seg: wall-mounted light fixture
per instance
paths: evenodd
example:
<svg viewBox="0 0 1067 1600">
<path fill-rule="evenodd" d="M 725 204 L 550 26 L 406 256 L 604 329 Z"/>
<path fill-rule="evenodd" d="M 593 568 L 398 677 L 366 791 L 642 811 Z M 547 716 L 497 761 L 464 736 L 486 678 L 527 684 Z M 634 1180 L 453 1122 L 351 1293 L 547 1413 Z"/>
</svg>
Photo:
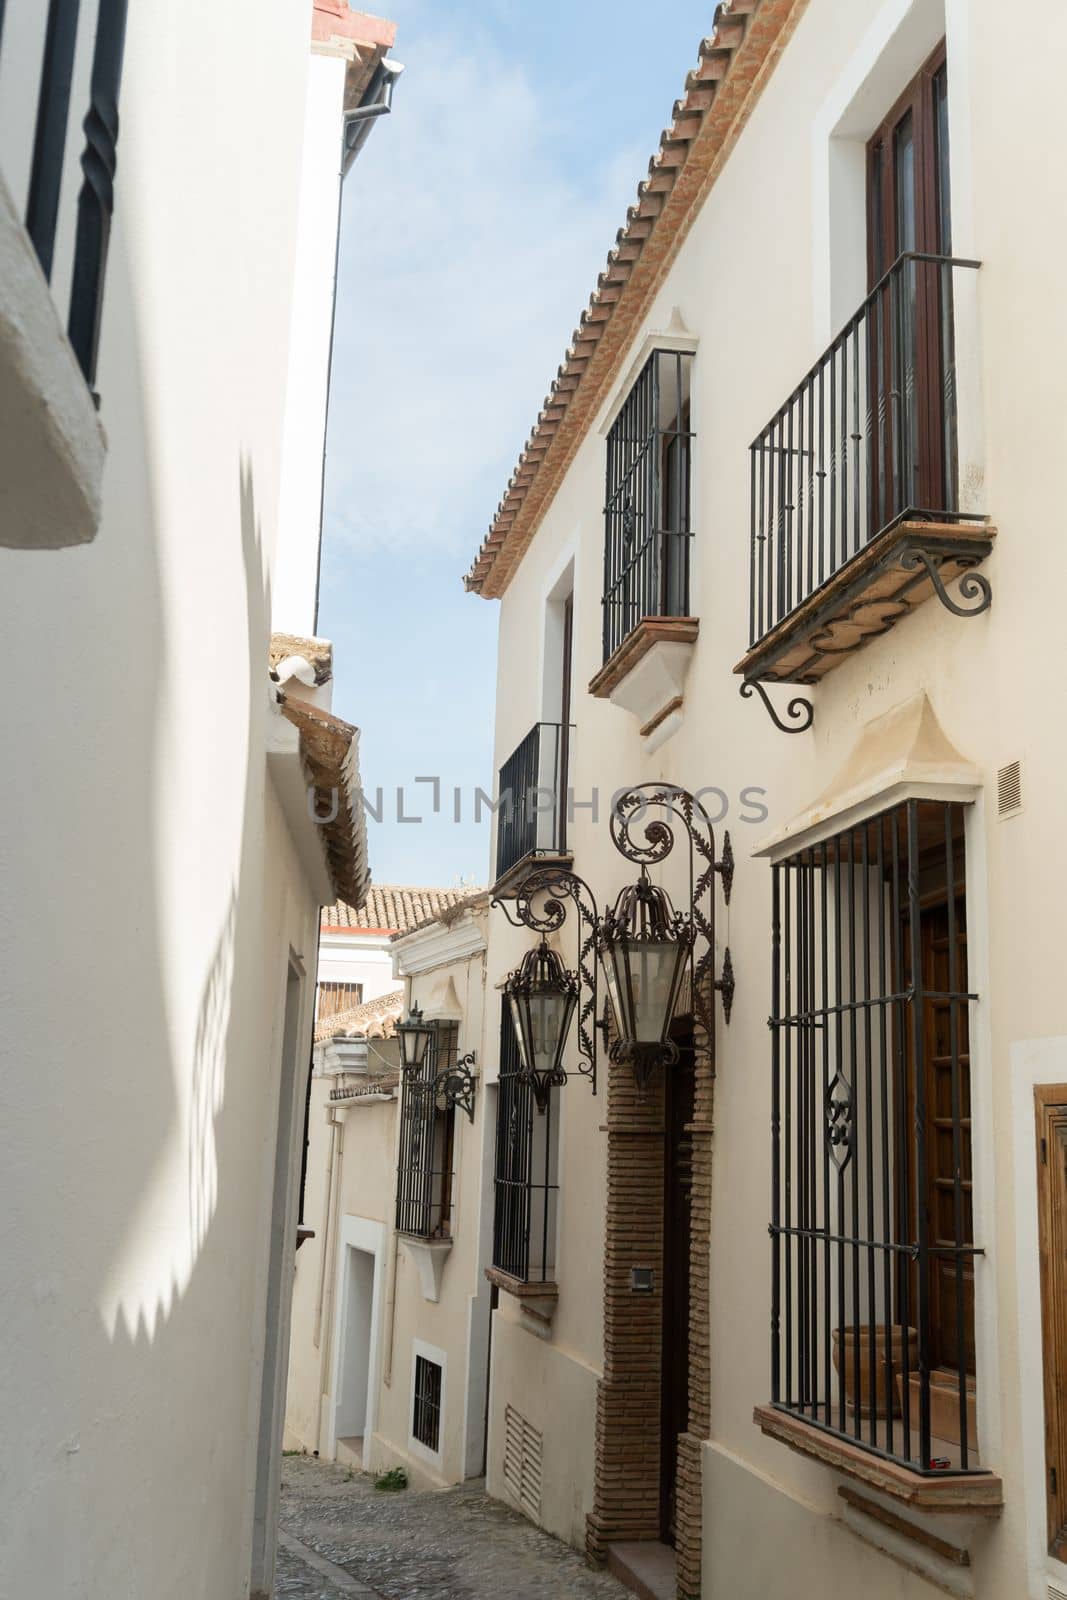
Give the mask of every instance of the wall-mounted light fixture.
<svg viewBox="0 0 1067 1600">
<path fill-rule="evenodd" d="M 573 1014 L 578 1013 L 580 1073 L 589 1078 L 596 1093 L 597 964 L 602 969 L 615 1033 L 610 1057 L 630 1064 L 642 1093 L 656 1067 L 670 1067 L 679 1055 L 670 1030 L 688 977 L 693 1014 L 700 1027 L 693 1050 L 710 1058 L 714 1049 L 713 990 L 721 993 L 725 1020 L 729 1022 L 735 985 L 729 947 L 724 950 L 721 977 L 715 978 L 714 885 L 717 873 L 722 880 L 724 902 L 729 905 L 734 865 L 729 833 L 725 834 L 722 857 L 716 859 L 713 826 L 701 803 L 682 789 L 647 784 L 627 791 L 615 802 L 610 821 L 613 842 L 621 854 L 641 867 L 637 881 L 623 889 L 612 906 L 601 916 L 589 886 L 572 872 L 549 868 L 534 872 L 517 891 L 513 915 L 506 902 L 496 900 L 514 926 L 524 925 L 541 934 L 541 943 L 504 982 L 519 1042 L 520 1078 L 530 1084 L 539 1110 L 544 1111 L 551 1086 L 566 1083 L 563 1055 Z M 689 906 L 677 912 L 665 890 L 652 882 L 648 868 L 664 861 L 672 852 L 679 823 L 689 843 Z M 565 924 L 567 899 L 576 905 L 579 927 L 578 972 L 568 972 L 547 938 Z M 638 838 L 633 831 L 651 809 L 654 814 Z"/>
<path fill-rule="evenodd" d="M 405 1093 L 413 1096 L 432 1095 L 441 1110 L 455 1105 L 467 1113 L 470 1122 L 474 1122 L 475 1077 L 476 1054 L 472 1051 L 444 1069 L 428 1077 L 425 1073 L 427 1055 L 438 1034 L 438 1022 L 424 1020 L 422 1011 L 416 1006 L 412 1006 L 406 1019 L 396 1025 L 396 1033 L 399 1040 L 400 1061 Z"/>
</svg>

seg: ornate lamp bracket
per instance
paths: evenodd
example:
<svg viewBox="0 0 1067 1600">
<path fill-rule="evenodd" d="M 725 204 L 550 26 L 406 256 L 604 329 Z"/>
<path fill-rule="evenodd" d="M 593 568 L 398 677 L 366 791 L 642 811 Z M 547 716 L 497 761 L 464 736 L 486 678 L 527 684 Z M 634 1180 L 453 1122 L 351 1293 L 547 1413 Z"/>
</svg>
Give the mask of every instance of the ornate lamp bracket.
<svg viewBox="0 0 1067 1600">
<path fill-rule="evenodd" d="M 476 1053 L 472 1051 L 458 1060 L 454 1064 L 437 1075 L 433 1082 L 432 1089 L 436 1099 L 444 1101 L 446 1105 L 463 1110 L 473 1125 L 474 1118 Z"/>
<path fill-rule="evenodd" d="M 729 1025 L 735 985 L 730 948 L 724 950 L 721 978 L 714 977 L 715 947 L 714 883 L 717 874 L 721 877 L 725 904 L 729 904 L 734 872 L 734 855 L 728 831 L 724 834 L 722 857 L 716 858 L 713 824 L 702 804 L 684 789 L 649 783 L 630 790 L 618 800 L 610 820 L 613 842 L 623 856 L 645 868 L 663 862 L 675 848 L 675 829 L 681 824 L 689 844 L 689 906 L 694 935 L 688 959 L 692 1009 L 704 1037 L 693 1045 L 697 1053 L 714 1060 L 714 1026 L 713 995 L 716 990 L 722 995 L 724 1019 Z M 643 828 L 643 842 L 631 831 L 650 808 L 673 818 L 673 823 L 661 815 L 653 817 Z"/>
<path fill-rule="evenodd" d="M 773 722 L 780 731 L 787 733 L 801 733 L 811 728 L 814 718 L 814 704 L 804 696 L 798 695 L 790 699 L 786 708 L 786 716 L 790 721 L 783 721 L 762 682 L 756 679 L 747 679 L 740 686 L 740 695 L 746 699 L 750 698 L 754 691 L 758 694 Z"/>
<path fill-rule="evenodd" d="M 924 568 L 942 605 L 953 614 L 962 617 L 978 616 L 991 607 L 992 589 L 988 579 L 981 573 L 965 570 L 959 578 L 959 592 L 965 599 L 977 602 L 969 605 L 961 605 L 951 597 L 940 573 L 940 563 L 925 550 L 918 548 L 912 548 L 905 551 L 900 559 L 901 569 L 916 570 Z M 960 558 L 957 563 L 962 566 L 967 558 Z"/>
<path fill-rule="evenodd" d="M 494 899 L 490 904 L 501 909 L 513 927 L 524 926 L 539 934 L 547 935 L 558 931 L 566 921 L 568 899 L 574 904 L 578 923 L 578 952 L 577 967 L 579 982 L 578 1027 L 579 1075 L 589 1078 L 593 1095 L 597 1093 L 597 1052 L 594 1029 L 602 1025 L 597 1018 L 598 981 L 596 956 L 597 946 L 598 908 L 590 887 L 577 875 L 564 869 L 545 868 L 533 872 L 521 885 L 513 901 Z"/>
</svg>

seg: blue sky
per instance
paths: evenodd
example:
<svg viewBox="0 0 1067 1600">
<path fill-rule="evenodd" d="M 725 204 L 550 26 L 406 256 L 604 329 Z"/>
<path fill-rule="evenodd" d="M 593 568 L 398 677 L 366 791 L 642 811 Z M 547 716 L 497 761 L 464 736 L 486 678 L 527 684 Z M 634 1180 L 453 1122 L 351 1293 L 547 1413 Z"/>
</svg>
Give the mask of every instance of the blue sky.
<svg viewBox="0 0 1067 1600">
<path fill-rule="evenodd" d="M 383 821 L 368 820 L 372 875 L 378 883 L 485 883 L 488 870 L 488 820 L 473 821 L 475 788 L 492 789 L 492 727 L 498 605 L 464 593 L 462 583 L 611 244 L 713 18 L 714 0 L 641 7 L 629 0 L 394 0 L 385 10 L 399 25 L 394 57 L 406 65 L 390 117 L 380 120 L 345 184 L 328 456 L 319 632 L 336 643 L 335 710 L 361 727 L 361 775 L 370 798 L 382 789 Z M 416 777 L 439 777 L 442 809 L 434 815 L 432 790 Z M 396 791 L 403 787 L 406 814 L 422 821 L 400 822 Z M 454 822 L 455 789 L 460 789 L 462 821 Z"/>
</svg>

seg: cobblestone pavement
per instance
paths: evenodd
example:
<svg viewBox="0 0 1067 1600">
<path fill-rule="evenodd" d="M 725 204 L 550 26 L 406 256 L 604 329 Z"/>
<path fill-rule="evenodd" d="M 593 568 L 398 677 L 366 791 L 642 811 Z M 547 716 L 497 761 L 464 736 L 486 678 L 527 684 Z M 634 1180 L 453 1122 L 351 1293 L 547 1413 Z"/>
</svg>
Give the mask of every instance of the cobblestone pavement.
<svg viewBox="0 0 1067 1600">
<path fill-rule="evenodd" d="M 444 1491 L 384 1493 L 375 1491 L 372 1478 L 305 1457 L 288 1457 L 283 1460 L 280 1543 L 275 1593 L 279 1600 L 346 1600 L 358 1595 L 379 1600 L 525 1600 L 621 1600 L 629 1593 L 609 1575 L 591 1570 L 578 1553 L 532 1526 L 525 1518 L 486 1496 L 480 1483 Z"/>
</svg>

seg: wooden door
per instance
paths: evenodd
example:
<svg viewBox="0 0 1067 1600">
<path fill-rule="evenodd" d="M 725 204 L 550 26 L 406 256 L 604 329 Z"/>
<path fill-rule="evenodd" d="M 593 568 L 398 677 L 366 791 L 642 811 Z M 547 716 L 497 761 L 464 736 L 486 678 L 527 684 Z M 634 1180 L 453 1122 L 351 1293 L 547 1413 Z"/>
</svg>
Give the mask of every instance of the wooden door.
<svg viewBox="0 0 1067 1600">
<path fill-rule="evenodd" d="M 691 1129 L 695 1104 L 695 1064 L 689 1031 L 683 1035 L 675 1037 L 681 1051 L 678 1063 L 666 1070 L 662 1359 L 661 1374 L 661 1445 L 660 1460 L 661 1538 L 672 1545 L 675 1539 L 678 1436 L 687 1429 L 689 1409 L 689 1331 L 691 1204 L 693 1150 Z"/>
<path fill-rule="evenodd" d="M 1042 1330 L 1045 1420 L 1047 1531 L 1049 1553 L 1067 1562 L 1067 1084 L 1036 1088 L 1037 1155 Z"/>
<path fill-rule="evenodd" d="M 951 355 L 951 273 L 934 262 L 900 258 L 907 255 L 946 256 L 951 252 L 946 64 L 943 43 L 918 73 L 869 142 L 867 150 L 868 285 L 874 296 L 868 314 L 868 360 L 870 385 L 872 534 L 908 509 L 951 510 L 955 499 L 953 424 L 942 381 Z"/>
</svg>

